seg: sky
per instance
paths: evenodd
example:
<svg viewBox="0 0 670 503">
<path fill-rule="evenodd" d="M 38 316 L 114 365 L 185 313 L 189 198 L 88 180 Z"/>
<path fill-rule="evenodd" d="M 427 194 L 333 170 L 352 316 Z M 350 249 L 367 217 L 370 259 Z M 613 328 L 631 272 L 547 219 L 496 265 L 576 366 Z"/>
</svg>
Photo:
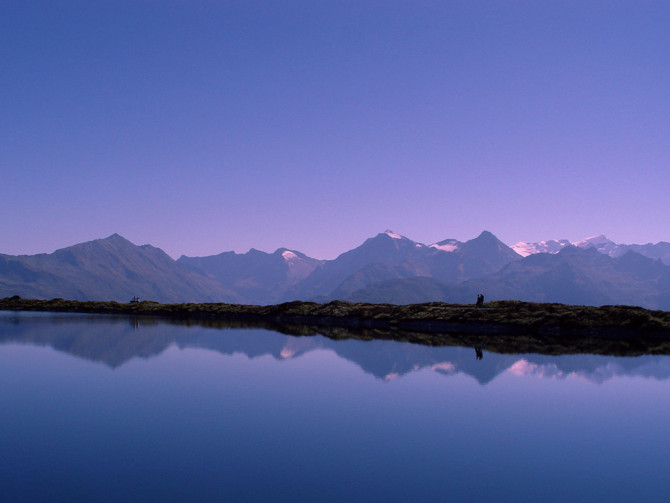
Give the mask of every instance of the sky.
<svg viewBox="0 0 670 503">
<path fill-rule="evenodd" d="M 136 244 L 157 245 L 174 258 L 287 247 L 317 258 L 333 258 L 387 228 L 427 245 L 448 238 L 467 240 L 488 229 L 506 244 L 553 239 L 577 240 L 601 233 L 622 244 L 670 241 L 670 53 L 670 1 L 410 1 L 187 1 L 111 0 L 59 1 L 2 0 L 0 12 L 0 254 L 29 254 L 45 252 L 118 233 Z"/>
</svg>

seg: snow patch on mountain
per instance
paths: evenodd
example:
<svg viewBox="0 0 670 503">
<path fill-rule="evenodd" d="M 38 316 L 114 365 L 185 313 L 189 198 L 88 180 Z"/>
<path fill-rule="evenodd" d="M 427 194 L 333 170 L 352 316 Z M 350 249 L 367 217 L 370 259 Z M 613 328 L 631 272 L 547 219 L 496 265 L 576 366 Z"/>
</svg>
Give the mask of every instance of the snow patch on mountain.
<svg viewBox="0 0 670 503">
<path fill-rule="evenodd" d="M 451 362 L 446 361 L 444 362 L 436 363 L 429 368 L 432 370 L 437 370 L 446 373 L 451 374 L 456 372 L 457 368 L 455 364 Z"/>
<path fill-rule="evenodd" d="M 567 240 L 564 239 L 560 240 L 554 240 L 542 241 L 534 243 L 523 242 L 519 242 L 511 246 L 511 247 L 515 252 L 524 257 L 534 254 L 541 253 L 550 253 L 554 254 L 559 252 L 562 248 L 574 244 Z"/>
<path fill-rule="evenodd" d="M 598 235 L 573 243 L 580 248 L 594 248 L 601 253 L 615 257 L 622 254 L 622 249 L 620 245 L 610 240 L 605 235 Z"/>
<path fill-rule="evenodd" d="M 555 364 L 542 364 L 532 363 L 525 359 L 521 359 L 516 362 L 507 369 L 509 373 L 520 376 L 531 376 L 555 378 L 577 377 L 579 374 L 572 372 L 569 373 L 561 371 Z"/>
<path fill-rule="evenodd" d="M 607 244 L 614 243 L 605 236 L 601 234 L 602 235 L 592 236 L 584 239 L 580 241 L 575 242 L 574 245 L 579 247 L 583 247 L 601 245 L 601 246 Z"/>
<path fill-rule="evenodd" d="M 403 236 L 400 235 L 390 230 L 386 230 L 385 233 L 386 234 L 390 237 L 394 239 L 403 239 Z"/>
<path fill-rule="evenodd" d="M 447 240 L 441 242 L 430 245 L 430 247 L 446 252 L 453 252 L 458 250 L 461 244 L 458 240 Z"/>
<path fill-rule="evenodd" d="M 553 254 L 557 253 L 566 246 L 576 246 L 585 249 L 590 248 L 594 248 L 601 253 L 615 257 L 623 255 L 622 246 L 615 243 L 603 235 L 598 235 L 574 242 L 565 239 L 559 240 L 549 240 L 532 243 L 524 242 L 517 243 L 511 247 L 513 250 L 524 257 L 534 254 L 541 253 L 549 253 Z"/>
<path fill-rule="evenodd" d="M 298 259 L 298 256 L 294 253 L 288 250 L 287 250 L 282 253 L 282 256 L 286 261 L 290 261 Z"/>
<path fill-rule="evenodd" d="M 528 256 L 537 253 L 541 253 L 535 243 L 518 242 L 510 247 L 517 253 L 523 257 L 527 257 Z"/>
<path fill-rule="evenodd" d="M 289 359 L 295 356 L 296 352 L 296 350 L 295 349 L 287 348 L 283 348 L 280 353 L 280 357 L 283 359 Z"/>
</svg>

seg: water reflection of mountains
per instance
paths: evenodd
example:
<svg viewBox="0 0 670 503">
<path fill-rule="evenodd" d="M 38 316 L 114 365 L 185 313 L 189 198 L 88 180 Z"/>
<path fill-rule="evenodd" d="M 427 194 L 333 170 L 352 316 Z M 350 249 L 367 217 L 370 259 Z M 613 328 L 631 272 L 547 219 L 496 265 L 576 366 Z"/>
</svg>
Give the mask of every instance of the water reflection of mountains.
<svg viewBox="0 0 670 503">
<path fill-rule="evenodd" d="M 603 382 L 615 376 L 636 376 L 662 380 L 670 378 L 670 356 L 644 355 L 623 357 L 589 354 L 564 354 L 559 356 L 533 353 L 513 354 L 488 351 L 486 338 L 465 336 L 453 346 L 430 346 L 392 340 L 369 339 L 372 334 L 347 332 L 340 328 L 334 333 L 309 337 L 291 335 L 264 328 L 219 327 L 213 328 L 197 324 L 176 324 L 166 320 L 85 315 L 18 313 L 0 313 L 0 344 L 26 344 L 51 347 L 59 351 L 116 368 L 135 358 L 151 358 L 174 346 L 184 349 L 198 348 L 217 352 L 226 355 L 245 354 L 249 359 L 267 355 L 279 360 L 294 358 L 316 350 L 330 351 L 360 367 L 365 372 L 381 379 L 389 379 L 427 368 L 444 375 L 467 374 L 484 385 L 505 371 L 521 375 L 534 375 L 555 378 L 579 376 L 595 382 Z M 307 327 L 296 330 L 305 335 L 324 333 L 323 327 L 317 332 Z"/>
</svg>

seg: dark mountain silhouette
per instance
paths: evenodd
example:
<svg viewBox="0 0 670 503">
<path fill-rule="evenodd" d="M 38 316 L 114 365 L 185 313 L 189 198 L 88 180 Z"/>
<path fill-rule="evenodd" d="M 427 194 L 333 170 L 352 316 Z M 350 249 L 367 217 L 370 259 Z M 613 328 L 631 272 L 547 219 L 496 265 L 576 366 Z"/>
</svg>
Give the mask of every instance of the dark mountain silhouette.
<svg viewBox="0 0 670 503">
<path fill-rule="evenodd" d="M 59 297 L 80 300 L 111 300 L 127 302 L 134 296 L 161 302 L 193 302 L 218 301 L 237 302 L 241 297 L 206 276 L 192 271 L 178 264 L 161 250 L 149 245 L 137 246 L 115 233 L 110 237 L 79 244 L 47 254 L 16 256 L 0 255 L 0 296 L 18 295 L 26 297 L 45 298 Z"/>
</svg>

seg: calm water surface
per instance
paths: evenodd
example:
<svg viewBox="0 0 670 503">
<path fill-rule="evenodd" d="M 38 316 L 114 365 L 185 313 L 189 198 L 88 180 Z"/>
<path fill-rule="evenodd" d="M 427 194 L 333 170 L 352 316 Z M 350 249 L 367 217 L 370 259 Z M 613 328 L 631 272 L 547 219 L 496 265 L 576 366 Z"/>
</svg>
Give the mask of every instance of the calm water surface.
<svg viewBox="0 0 670 503">
<path fill-rule="evenodd" d="M 214 329 L 161 322 L 87 316 L 0 312 L 0 491 L 3 501 L 453 501 L 622 501 L 670 501 L 670 358 L 662 356 L 621 358 L 586 355 L 552 357 L 540 355 L 501 355 L 484 351 L 478 360 L 474 348 L 428 347 L 388 341 L 334 341 L 321 336 L 293 337 L 261 329 Z"/>
</svg>

